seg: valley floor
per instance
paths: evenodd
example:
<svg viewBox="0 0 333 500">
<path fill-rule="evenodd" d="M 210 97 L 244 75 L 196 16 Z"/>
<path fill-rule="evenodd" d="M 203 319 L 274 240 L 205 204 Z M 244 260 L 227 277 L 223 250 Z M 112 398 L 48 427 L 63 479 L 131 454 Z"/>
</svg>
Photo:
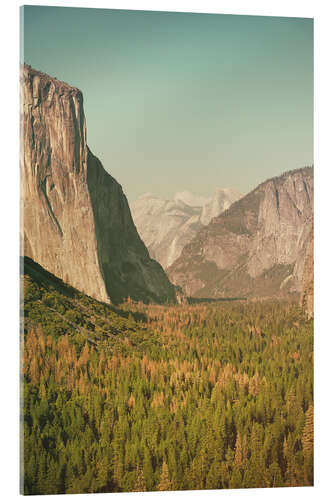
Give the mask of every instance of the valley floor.
<svg viewBox="0 0 333 500">
<path fill-rule="evenodd" d="M 129 301 L 116 310 L 78 293 L 55 287 L 25 275 L 24 391 L 24 493 L 36 494 L 258 487 L 313 485 L 313 322 L 305 318 L 297 305 L 285 302 L 231 302 L 168 306 L 136 304 Z"/>
</svg>

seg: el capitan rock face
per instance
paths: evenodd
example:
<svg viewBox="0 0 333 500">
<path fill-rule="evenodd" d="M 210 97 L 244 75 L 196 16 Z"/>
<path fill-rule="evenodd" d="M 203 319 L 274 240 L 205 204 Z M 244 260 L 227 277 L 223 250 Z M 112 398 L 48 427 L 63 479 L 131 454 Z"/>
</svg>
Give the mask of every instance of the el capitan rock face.
<svg viewBox="0 0 333 500">
<path fill-rule="evenodd" d="M 196 236 L 184 249 L 181 255 L 167 271 L 172 282 L 181 287 L 187 295 L 199 297 L 243 297 L 282 296 L 294 292 L 300 292 L 306 251 L 313 213 L 313 167 L 288 172 L 279 177 L 271 179 L 263 183 L 250 193 L 233 204 L 230 208 L 214 219 L 205 227 Z"/>
<path fill-rule="evenodd" d="M 129 296 L 136 300 L 164 302 L 175 300 L 175 291 L 160 265 L 151 259 L 135 228 L 126 199 L 121 187 L 104 169 L 100 162 L 89 150 L 87 145 L 82 93 L 78 89 L 24 65 L 21 75 L 21 118 L 22 128 L 21 171 L 24 233 L 22 237 L 24 247 L 22 252 L 54 274 L 79 290 L 100 300 L 118 302 Z"/>
</svg>

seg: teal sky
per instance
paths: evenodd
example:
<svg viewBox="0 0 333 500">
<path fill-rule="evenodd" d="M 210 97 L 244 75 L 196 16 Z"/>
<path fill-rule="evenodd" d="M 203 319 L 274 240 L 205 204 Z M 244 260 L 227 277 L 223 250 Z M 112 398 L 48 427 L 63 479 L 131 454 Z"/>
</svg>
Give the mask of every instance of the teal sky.
<svg viewBox="0 0 333 500">
<path fill-rule="evenodd" d="M 232 187 L 246 193 L 259 183 L 284 171 L 313 164 L 313 19 L 154 12 L 52 7 L 24 6 L 24 61 L 36 68 L 80 88 L 83 92 L 89 146 L 105 167 L 122 185 L 130 201 L 147 192 L 168 198 L 178 191 L 188 190 L 208 197 L 218 187 Z"/>
</svg>

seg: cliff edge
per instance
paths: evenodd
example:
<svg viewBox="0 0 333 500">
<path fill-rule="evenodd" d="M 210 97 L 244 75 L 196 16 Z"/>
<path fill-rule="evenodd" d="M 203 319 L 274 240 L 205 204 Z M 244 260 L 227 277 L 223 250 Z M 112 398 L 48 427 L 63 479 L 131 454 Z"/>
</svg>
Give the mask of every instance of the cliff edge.
<svg viewBox="0 0 333 500">
<path fill-rule="evenodd" d="M 175 302 L 175 291 L 160 265 L 149 257 L 148 251 L 139 236 L 133 222 L 126 197 L 117 181 L 105 171 L 101 163 L 90 151 L 87 145 L 86 126 L 83 108 L 83 98 L 81 90 L 24 65 L 21 72 L 21 126 L 22 142 L 20 162 L 21 172 L 21 195 L 23 206 L 22 248 L 21 253 L 29 257 L 72 286 L 99 300 L 119 302 L 129 297 L 147 302 Z"/>
</svg>

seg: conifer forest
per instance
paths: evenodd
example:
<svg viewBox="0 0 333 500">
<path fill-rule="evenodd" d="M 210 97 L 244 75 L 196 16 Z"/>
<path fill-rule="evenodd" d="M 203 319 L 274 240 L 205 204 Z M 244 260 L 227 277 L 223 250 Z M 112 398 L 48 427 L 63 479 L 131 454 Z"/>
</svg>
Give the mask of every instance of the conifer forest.
<svg viewBox="0 0 333 500">
<path fill-rule="evenodd" d="M 178 490 L 301 486 L 313 484 L 313 320 L 306 317 L 296 303 L 270 300 L 262 301 L 232 301 L 202 302 L 179 305 L 148 305 L 129 301 L 116 308 L 97 301 L 26 264 L 23 278 L 24 300 L 22 304 L 22 369 L 24 410 L 22 426 L 24 441 L 24 494 L 39 494 Z"/>
</svg>

